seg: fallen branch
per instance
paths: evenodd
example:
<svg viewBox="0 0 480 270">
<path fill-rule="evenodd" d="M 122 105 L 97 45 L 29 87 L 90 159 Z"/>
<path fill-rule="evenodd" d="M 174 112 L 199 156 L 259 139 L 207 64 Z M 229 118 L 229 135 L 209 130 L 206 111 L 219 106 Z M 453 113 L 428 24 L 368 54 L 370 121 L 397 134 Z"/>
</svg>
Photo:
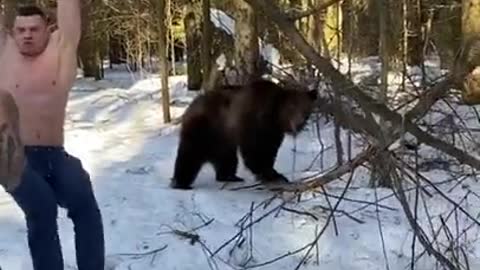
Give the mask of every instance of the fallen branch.
<svg viewBox="0 0 480 270">
<path fill-rule="evenodd" d="M 187 231 L 173 228 L 171 225 L 165 224 L 161 225 L 170 229 L 170 231 L 166 231 L 157 233 L 157 235 L 160 235 L 169 233 L 180 236 L 182 238 L 188 239 L 191 245 L 195 245 L 194 244 L 199 242 L 200 241 L 200 237 L 196 232 L 196 231 L 208 226 L 214 221 L 214 219 L 210 219 L 202 224 Z"/>
<path fill-rule="evenodd" d="M 359 154 L 352 160 L 337 167 L 324 175 L 311 178 L 307 178 L 306 180 L 299 183 L 286 184 L 272 185 L 266 185 L 267 188 L 272 191 L 277 191 L 288 192 L 301 193 L 307 191 L 312 190 L 329 183 L 337 179 L 347 173 L 352 171 L 359 166 L 368 161 L 375 155 L 376 151 L 374 148 L 370 147 L 369 149 Z"/>
<path fill-rule="evenodd" d="M 344 215 L 349 218 L 353 221 L 359 224 L 363 224 L 365 223 L 364 221 L 360 219 L 355 217 L 347 212 L 343 210 L 337 210 L 336 212 L 340 213 L 340 214 Z M 332 209 L 330 208 L 319 205 L 318 205 L 313 208 L 321 208 L 323 210 L 328 211 L 332 211 Z"/>
<path fill-rule="evenodd" d="M 281 207 L 282 210 L 289 212 L 294 213 L 298 215 L 302 215 L 307 216 L 312 218 L 313 220 L 318 221 L 318 217 L 311 213 L 306 211 L 302 211 L 285 207 Z"/>
<path fill-rule="evenodd" d="M 344 197 L 343 200 L 354 203 L 360 204 L 364 204 L 368 207 L 369 206 L 373 206 L 384 209 L 392 211 L 397 211 L 397 209 L 389 206 L 380 204 L 377 202 L 373 202 L 356 199 L 352 199 L 347 197 Z M 339 196 L 333 194 L 325 193 L 326 196 L 334 198 L 339 199 Z M 321 193 L 321 191 L 317 191 L 315 192 Z"/>
<path fill-rule="evenodd" d="M 379 133 L 379 127 L 377 123 L 373 121 L 368 121 L 368 119 L 358 114 L 351 111 L 347 112 L 341 104 L 334 104 L 334 102 L 322 97 L 318 97 L 317 103 L 317 107 L 318 111 L 323 113 L 327 115 L 332 114 L 337 122 L 341 127 L 366 136 L 373 137 L 377 142 L 381 136 Z"/>
<path fill-rule="evenodd" d="M 161 247 L 150 251 L 138 253 L 122 253 L 116 254 L 114 255 L 123 256 L 131 256 L 135 258 L 143 257 L 146 256 L 150 255 L 154 255 L 160 252 L 161 251 L 165 250 L 168 246 L 169 245 L 165 245 Z"/>
</svg>

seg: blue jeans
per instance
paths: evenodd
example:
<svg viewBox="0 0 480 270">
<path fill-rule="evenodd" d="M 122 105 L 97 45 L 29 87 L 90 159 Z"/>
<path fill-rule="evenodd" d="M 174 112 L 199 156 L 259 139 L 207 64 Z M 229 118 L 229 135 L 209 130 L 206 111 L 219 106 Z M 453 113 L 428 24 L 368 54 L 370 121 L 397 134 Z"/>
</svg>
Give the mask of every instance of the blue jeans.
<svg viewBox="0 0 480 270">
<path fill-rule="evenodd" d="M 25 152 L 26 162 L 21 181 L 18 187 L 10 193 L 25 215 L 28 232 L 28 242 L 33 263 L 34 270 L 64 270 L 62 253 L 57 228 L 57 204 L 68 210 L 68 216 L 74 224 L 76 255 L 79 270 L 104 270 L 104 263 L 105 257 L 103 228 L 101 214 L 94 195 L 88 173 L 84 170 L 81 161 L 77 158 L 69 154 L 60 146 L 25 146 Z"/>
</svg>

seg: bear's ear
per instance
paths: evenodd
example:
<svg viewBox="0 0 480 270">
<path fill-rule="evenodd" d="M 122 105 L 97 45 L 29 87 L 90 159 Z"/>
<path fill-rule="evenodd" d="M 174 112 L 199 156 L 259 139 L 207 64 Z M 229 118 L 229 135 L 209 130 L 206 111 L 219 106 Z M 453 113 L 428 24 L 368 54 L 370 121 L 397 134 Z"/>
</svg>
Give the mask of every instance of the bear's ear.
<svg viewBox="0 0 480 270">
<path fill-rule="evenodd" d="M 318 94 L 317 90 L 310 90 L 308 91 L 308 95 L 312 100 L 316 100 L 318 98 Z"/>
</svg>

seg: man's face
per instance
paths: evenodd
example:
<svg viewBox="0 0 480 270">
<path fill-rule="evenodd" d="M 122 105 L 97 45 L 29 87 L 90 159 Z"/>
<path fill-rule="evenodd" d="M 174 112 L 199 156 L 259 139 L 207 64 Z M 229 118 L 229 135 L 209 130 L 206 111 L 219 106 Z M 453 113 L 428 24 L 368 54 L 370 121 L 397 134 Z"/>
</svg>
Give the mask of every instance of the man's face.
<svg viewBox="0 0 480 270">
<path fill-rule="evenodd" d="M 19 50 L 22 55 L 29 56 L 36 56 L 43 52 L 47 46 L 50 35 L 50 32 L 45 21 L 41 16 L 37 15 L 30 16 L 17 16 L 14 23 L 13 30 L 13 36 Z"/>
</svg>

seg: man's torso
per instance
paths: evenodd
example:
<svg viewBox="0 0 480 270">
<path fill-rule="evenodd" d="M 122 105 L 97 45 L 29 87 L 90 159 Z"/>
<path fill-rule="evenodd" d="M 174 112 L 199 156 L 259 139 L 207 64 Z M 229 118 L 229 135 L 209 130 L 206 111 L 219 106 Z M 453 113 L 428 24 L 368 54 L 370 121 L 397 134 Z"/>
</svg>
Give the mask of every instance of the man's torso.
<svg viewBox="0 0 480 270">
<path fill-rule="evenodd" d="M 76 69 L 76 66 L 68 67 L 64 65 L 65 61 L 60 59 L 60 52 L 58 44 L 52 34 L 52 39 L 43 53 L 34 59 L 26 59 L 19 54 L 12 39 L 9 37 L 0 53 L 0 89 L 4 89 L 12 93 L 19 108 L 20 116 L 20 132 L 25 145 L 63 145 L 63 128 L 65 116 L 65 109 L 68 97 L 68 91 L 72 85 L 74 80 L 74 76 L 68 76 L 72 78 L 65 78 L 66 74 L 73 74 L 64 69 Z"/>
</svg>

